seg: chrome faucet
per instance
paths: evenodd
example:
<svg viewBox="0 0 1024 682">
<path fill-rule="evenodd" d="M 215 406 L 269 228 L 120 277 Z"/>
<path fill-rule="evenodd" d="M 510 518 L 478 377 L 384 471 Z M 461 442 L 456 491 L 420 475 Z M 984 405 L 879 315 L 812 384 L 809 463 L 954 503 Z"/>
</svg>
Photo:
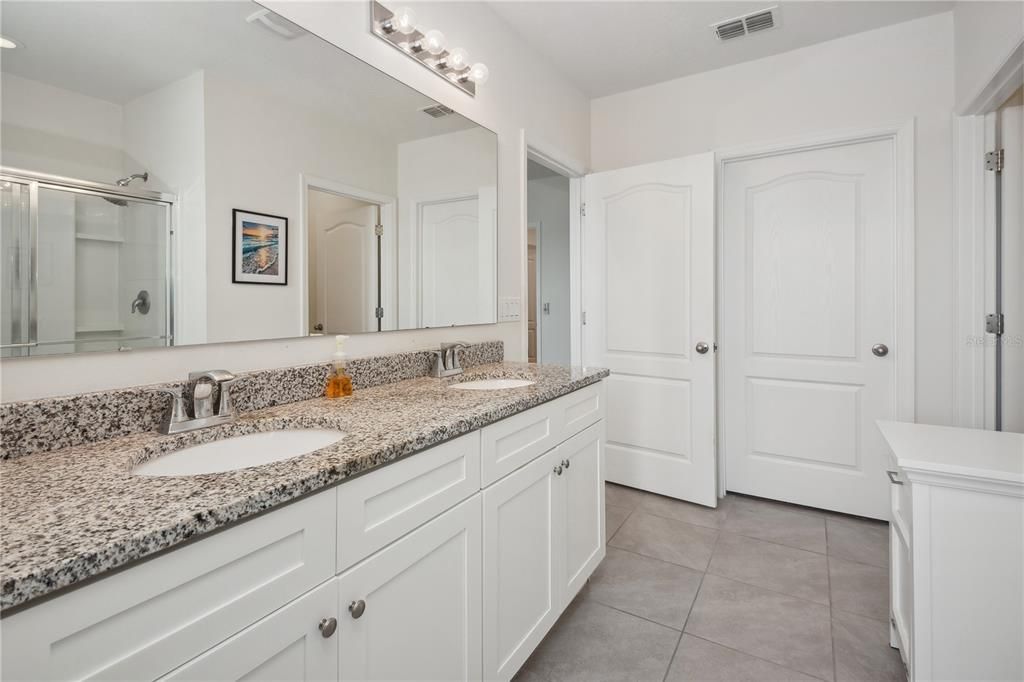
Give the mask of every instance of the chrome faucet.
<svg viewBox="0 0 1024 682">
<path fill-rule="evenodd" d="M 451 342 L 449 343 L 442 343 L 440 349 L 432 351 L 433 353 L 431 375 L 436 378 L 443 378 L 462 374 L 464 370 L 460 362 L 458 351 L 464 349 L 466 345 L 460 342 Z"/>
<path fill-rule="evenodd" d="M 230 389 L 239 379 L 228 370 L 209 370 L 189 373 L 189 380 L 194 382 L 192 401 L 193 402 L 192 417 L 190 418 L 186 409 L 183 388 L 177 387 L 152 389 L 156 392 L 170 395 L 172 399 L 170 408 L 159 429 L 162 434 L 173 434 L 194 430 L 231 422 L 237 417 L 231 398 Z M 220 391 L 218 408 L 216 413 L 213 408 L 213 395 L 215 387 L 219 387 Z"/>
</svg>

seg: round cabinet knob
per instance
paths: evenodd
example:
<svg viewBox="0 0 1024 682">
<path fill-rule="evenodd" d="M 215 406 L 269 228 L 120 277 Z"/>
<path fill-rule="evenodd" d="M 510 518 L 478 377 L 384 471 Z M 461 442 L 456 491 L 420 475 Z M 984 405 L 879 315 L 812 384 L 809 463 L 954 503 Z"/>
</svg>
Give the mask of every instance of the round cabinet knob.
<svg viewBox="0 0 1024 682">
<path fill-rule="evenodd" d="M 348 608 L 350 613 L 354 619 L 358 619 L 363 615 L 365 611 L 366 605 L 364 600 L 359 600 L 351 602 Z"/>
<path fill-rule="evenodd" d="M 570 468 L 570 466 L 571 462 L 567 459 L 561 461 L 562 466 L 566 469 Z"/>
<path fill-rule="evenodd" d="M 559 476 L 562 475 L 563 469 L 564 468 L 560 465 L 556 465 L 553 470 L 554 473 Z"/>
<path fill-rule="evenodd" d="M 887 345 L 883 344 L 875 344 L 871 349 L 873 354 L 878 357 L 884 357 L 888 355 L 889 349 Z"/>
<path fill-rule="evenodd" d="M 324 638 L 328 638 L 332 636 L 336 630 L 337 626 L 337 619 L 332 617 L 330 618 L 325 618 L 320 621 L 318 628 Z"/>
<path fill-rule="evenodd" d="M 695 349 L 699 354 L 706 354 L 710 349 L 709 345 L 705 342 L 700 342 L 696 344 Z"/>
</svg>

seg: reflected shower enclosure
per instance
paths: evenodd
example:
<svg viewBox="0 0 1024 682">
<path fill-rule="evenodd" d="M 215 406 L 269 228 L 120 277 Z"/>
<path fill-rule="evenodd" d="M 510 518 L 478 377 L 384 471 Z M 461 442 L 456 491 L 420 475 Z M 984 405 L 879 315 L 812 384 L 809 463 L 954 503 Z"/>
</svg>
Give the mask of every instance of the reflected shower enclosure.
<svg viewBox="0 0 1024 682">
<path fill-rule="evenodd" d="M 109 185 L 9 169 L 0 170 L 0 296 L 0 357 L 20 357 L 88 351 L 108 351 L 173 345 L 173 328 L 170 279 L 171 265 L 170 241 L 173 198 L 133 187 L 132 180 L 146 181 L 146 174 L 138 174 Z"/>
</svg>

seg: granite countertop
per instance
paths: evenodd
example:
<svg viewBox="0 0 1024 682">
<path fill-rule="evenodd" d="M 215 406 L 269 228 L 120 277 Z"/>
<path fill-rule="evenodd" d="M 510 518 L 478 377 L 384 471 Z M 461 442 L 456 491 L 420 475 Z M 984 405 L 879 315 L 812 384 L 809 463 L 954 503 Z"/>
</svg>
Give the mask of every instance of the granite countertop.
<svg viewBox="0 0 1024 682">
<path fill-rule="evenodd" d="M 178 435 L 145 432 L 90 444 L 0 461 L 0 610 L 10 609 L 331 485 L 578 389 L 609 376 L 605 369 L 501 363 L 476 367 L 453 379 L 418 378 L 356 391 L 353 396 L 334 400 L 318 398 L 246 413 L 231 424 Z M 131 468 L 141 461 L 191 445 L 254 432 L 306 427 L 336 428 L 347 434 L 341 441 L 307 455 L 247 469 L 187 477 L 148 477 L 132 475 Z M 473 379 L 502 377 L 531 379 L 537 383 L 524 388 L 490 391 L 446 390 L 450 384 Z"/>
</svg>

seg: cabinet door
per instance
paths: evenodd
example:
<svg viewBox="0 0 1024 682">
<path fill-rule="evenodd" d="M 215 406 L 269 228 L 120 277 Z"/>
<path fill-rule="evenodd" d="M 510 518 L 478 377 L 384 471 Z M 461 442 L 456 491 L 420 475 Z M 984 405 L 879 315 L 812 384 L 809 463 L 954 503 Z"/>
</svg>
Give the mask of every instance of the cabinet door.
<svg viewBox="0 0 1024 682">
<path fill-rule="evenodd" d="M 483 491 L 484 554 L 484 588 L 483 607 L 484 629 L 484 678 L 490 680 L 509 680 L 525 661 L 556 620 L 561 610 L 562 598 L 559 588 L 561 537 L 560 480 L 553 470 L 558 462 L 556 447 Z"/>
<path fill-rule="evenodd" d="M 584 585 L 586 581 L 605 555 L 604 528 L 604 496 L 603 492 L 604 472 L 604 421 L 593 425 L 570 439 L 557 448 L 558 460 L 564 471 L 560 475 L 564 508 L 565 541 L 561 546 L 565 570 L 562 574 L 564 599 L 567 604 Z"/>
<path fill-rule="evenodd" d="M 163 679 L 179 681 L 190 680 L 264 680 L 271 682 L 318 680 L 336 680 L 338 668 L 338 638 L 336 634 L 325 637 L 332 630 L 319 627 L 323 619 L 338 618 L 337 583 L 332 579 L 225 641 L 199 657 L 175 670 Z"/>
<path fill-rule="evenodd" d="M 479 493 L 342 574 L 339 579 L 340 676 L 342 680 L 476 680 L 481 676 L 481 501 Z"/>
</svg>

